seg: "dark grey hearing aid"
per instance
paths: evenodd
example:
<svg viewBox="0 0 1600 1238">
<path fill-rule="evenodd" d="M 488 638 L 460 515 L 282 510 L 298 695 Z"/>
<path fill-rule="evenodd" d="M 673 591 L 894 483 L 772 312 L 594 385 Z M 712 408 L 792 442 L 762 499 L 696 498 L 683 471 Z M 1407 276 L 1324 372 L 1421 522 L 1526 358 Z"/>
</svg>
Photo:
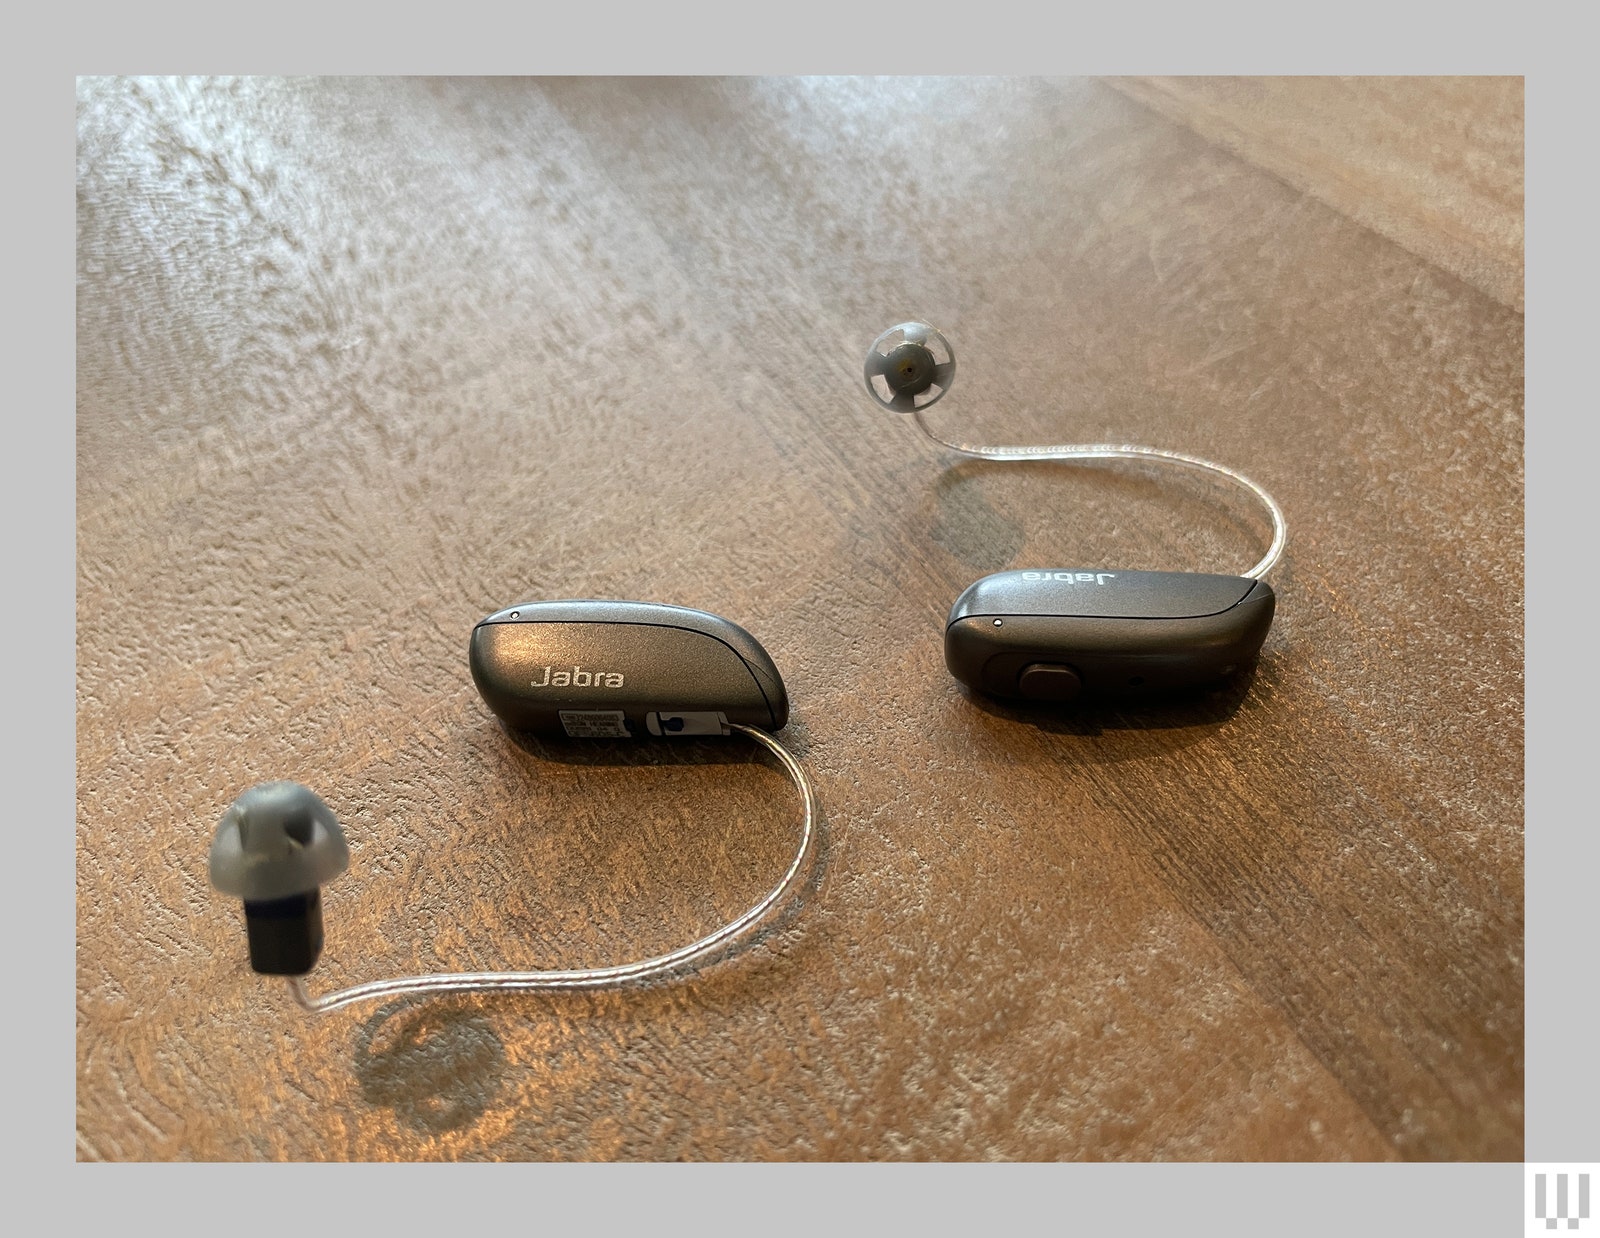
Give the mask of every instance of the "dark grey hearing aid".
<svg viewBox="0 0 1600 1238">
<path fill-rule="evenodd" d="M 526 602 L 485 617 L 473 629 L 469 647 L 469 668 L 484 702 L 511 730 L 553 737 L 589 738 L 727 733 L 733 723 L 776 732 L 788 721 L 788 699 L 782 679 L 768 652 L 744 628 L 709 612 L 656 603 L 592 600 Z"/>
<path fill-rule="evenodd" d="M 320 887 L 349 867 L 347 842 L 330 808 L 308 788 L 291 781 L 274 781 L 255 786 L 238 797 L 223 815 L 209 852 L 209 876 L 214 888 L 244 900 L 251 966 L 260 974 L 299 975 L 312 970 L 324 942 Z"/>
<path fill-rule="evenodd" d="M 267 782 L 244 793 L 225 811 L 210 849 L 209 867 L 212 886 L 244 901 L 251 965 L 259 973 L 286 976 L 294 1000 L 308 1012 L 325 1012 L 358 1002 L 422 993 L 615 988 L 674 975 L 723 955 L 755 933 L 778 907 L 798 892 L 814 849 L 818 806 L 804 768 L 773 735 L 788 719 L 788 698 L 776 666 L 752 635 L 724 618 L 702 611 L 653 603 L 575 600 L 525 603 L 489 615 L 474 627 L 469 646 L 470 670 L 486 705 L 509 730 L 561 741 L 745 735 L 777 759 L 801 798 L 801 819 L 796 853 L 776 886 L 742 914 L 692 942 L 663 954 L 624 964 L 543 971 L 444 973 L 376 980 L 313 998 L 303 984 L 324 946 L 320 888 L 350 863 L 345 839 L 329 807 L 306 787 L 290 782 Z"/>
<path fill-rule="evenodd" d="M 1213 685 L 1253 660 L 1259 653 L 1274 614 L 1275 594 L 1261 578 L 1280 559 L 1288 535 L 1281 509 L 1266 491 L 1241 473 L 1205 459 L 1160 449 L 1123 445 L 1019 446 L 990 447 L 949 441 L 932 432 L 921 414 L 947 393 L 955 375 L 955 353 L 943 335 L 925 322 L 906 322 L 884 331 L 869 349 L 863 369 L 868 394 L 881 406 L 908 415 L 930 441 L 966 457 L 990 462 L 1152 460 L 1199 470 L 1241 486 L 1269 510 L 1275 534 L 1266 556 L 1242 576 L 1132 570 L 1100 565 L 997 572 L 970 585 L 956 600 L 947 619 L 944 637 L 946 666 L 961 683 L 988 695 L 1052 702 L 1153 698 L 1165 692 Z"/>
</svg>

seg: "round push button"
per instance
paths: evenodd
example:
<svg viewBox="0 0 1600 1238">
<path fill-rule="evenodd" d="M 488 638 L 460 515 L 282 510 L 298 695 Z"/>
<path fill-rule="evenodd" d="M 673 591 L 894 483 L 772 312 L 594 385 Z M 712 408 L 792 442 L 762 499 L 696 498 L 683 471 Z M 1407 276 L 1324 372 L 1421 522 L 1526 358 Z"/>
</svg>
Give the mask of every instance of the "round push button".
<svg viewBox="0 0 1600 1238">
<path fill-rule="evenodd" d="M 1070 666 L 1046 663 L 1032 663 L 1023 668 L 1018 679 L 1018 690 L 1023 697 L 1034 700 L 1063 702 L 1075 699 L 1080 693 L 1082 685 L 1077 672 Z"/>
</svg>

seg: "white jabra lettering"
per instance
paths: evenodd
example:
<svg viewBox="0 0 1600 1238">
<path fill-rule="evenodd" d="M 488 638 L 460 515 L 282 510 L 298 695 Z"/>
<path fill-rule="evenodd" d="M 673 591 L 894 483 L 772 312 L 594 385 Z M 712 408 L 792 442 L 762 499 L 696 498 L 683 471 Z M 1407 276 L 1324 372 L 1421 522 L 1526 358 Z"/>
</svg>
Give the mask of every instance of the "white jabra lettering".
<svg viewBox="0 0 1600 1238">
<path fill-rule="evenodd" d="M 1066 583 L 1089 583 L 1102 584 L 1115 577 L 1116 573 L 1104 572 L 1034 571 L 1024 571 L 1021 578 L 1027 581 L 1052 581 Z"/>
<path fill-rule="evenodd" d="M 586 670 L 576 664 L 569 670 L 557 670 L 548 665 L 542 669 L 542 678 L 531 680 L 530 687 L 588 687 L 619 688 L 624 686 L 624 674 L 616 672 Z"/>
</svg>

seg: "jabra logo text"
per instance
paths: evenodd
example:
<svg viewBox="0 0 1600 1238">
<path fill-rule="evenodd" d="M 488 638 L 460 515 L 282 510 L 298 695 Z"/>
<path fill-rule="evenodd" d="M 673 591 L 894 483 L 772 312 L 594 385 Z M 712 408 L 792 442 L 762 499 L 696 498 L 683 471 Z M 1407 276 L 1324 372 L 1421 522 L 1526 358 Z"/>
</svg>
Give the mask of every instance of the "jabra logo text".
<svg viewBox="0 0 1600 1238">
<path fill-rule="evenodd" d="M 1065 583 L 1091 583 L 1102 584 L 1115 577 L 1115 573 L 1106 572 L 1032 571 L 1024 571 L 1021 578 L 1026 581 L 1053 581 Z"/>
<path fill-rule="evenodd" d="M 615 672 L 586 670 L 576 664 L 569 670 L 556 670 L 548 664 L 542 671 L 543 677 L 530 681 L 530 687 L 588 687 L 619 688 L 624 686 L 624 674 Z"/>
</svg>

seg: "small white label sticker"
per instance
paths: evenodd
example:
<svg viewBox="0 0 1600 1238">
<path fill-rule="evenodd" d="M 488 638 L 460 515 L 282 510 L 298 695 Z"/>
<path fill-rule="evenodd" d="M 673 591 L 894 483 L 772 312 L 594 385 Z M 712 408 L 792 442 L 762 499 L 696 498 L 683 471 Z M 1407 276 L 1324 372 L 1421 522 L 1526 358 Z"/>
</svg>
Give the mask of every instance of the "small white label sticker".
<svg viewBox="0 0 1600 1238">
<path fill-rule="evenodd" d="M 624 712 L 619 710 L 562 710 L 557 712 L 568 736 L 575 738 L 606 738 L 631 737 L 631 733 L 627 728 Z"/>
</svg>

